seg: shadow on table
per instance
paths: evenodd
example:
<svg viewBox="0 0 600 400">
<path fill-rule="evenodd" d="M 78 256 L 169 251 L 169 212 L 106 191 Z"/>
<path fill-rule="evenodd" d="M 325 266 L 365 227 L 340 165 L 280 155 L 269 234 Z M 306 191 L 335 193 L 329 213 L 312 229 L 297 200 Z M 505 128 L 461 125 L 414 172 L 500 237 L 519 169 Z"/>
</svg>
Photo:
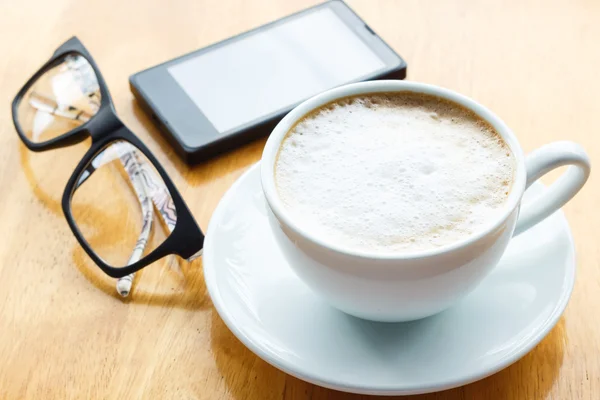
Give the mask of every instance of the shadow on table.
<svg viewBox="0 0 600 400">
<path fill-rule="evenodd" d="M 253 399 L 310 399 L 314 400 L 325 399 L 379 399 L 383 397 L 350 394 L 324 388 L 299 380 L 276 369 L 252 353 L 232 334 L 214 310 L 212 314 L 211 343 L 217 365 L 231 394 L 238 400 Z M 565 334 L 564 319 L 562 318 L 545 339 L 519 361 L 503 370 L 487 378 L 465 386 L 440 392 L 422 395 L 390 397 L 405 400 L 466 399 L 491 399 L 500 400 L 518 398 L 533 400 L 545 399 L 553 386 L 563 361 Z"/>
<path fill-rule="evenodd" d="M 200 309 L 210 304 L 204 280 L 201 258 L 191 263 L 170 255 L 138 272 L 135 277 L 132 293 L 125 299 L 116 293 L 116 280 L 108 276 L 91 260 L 78 243 L 72 249 L 72 259 L 75 266 L 84 277 L 94 286 L 108 295 L 125 303 L 139 303 L 159 306 L 178 307 L 189 309 Z M 21 165 L 25 176 L 31 188 L 32 192 L 49 211 L 59 217 L 61 223 L 67 224 L 62 211 L 61 200 L 68 177 L 66 173 L 71 173 L 83 155 L 80 146 L 74 146 L 74 149 L 60 150 L 64 153 L 72 154 L 73 160 L 73 166 L 71 170 L 65 165 L 64 170 L 58 171 L 51 168 L 55 156 L 45 153 L 35 155 L 40 161 L 41 165 L 32 166 L 31 155 L 25 146 L 21 145 L 20 150 Z M 108 215 L 90 205 L 86 205 L 86 212 L 107 224 L 113 224 L 119 227 L 120 221 L 110 221 Z"/>
</svg>

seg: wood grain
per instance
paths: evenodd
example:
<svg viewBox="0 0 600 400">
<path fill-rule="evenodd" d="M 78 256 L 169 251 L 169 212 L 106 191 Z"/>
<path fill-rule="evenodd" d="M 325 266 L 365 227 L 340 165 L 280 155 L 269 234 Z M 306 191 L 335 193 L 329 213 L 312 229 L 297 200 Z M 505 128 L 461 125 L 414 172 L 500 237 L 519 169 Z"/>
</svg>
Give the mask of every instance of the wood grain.
<svg viewBox="0 0 600 400">
<path fill-rule="evenodd" d="M 0 230 L 0 399 L 180 398 L 193 399 L 365 399 L 310 385 L 276 370 L 252 354 L 230 333 L 216 313 L 207 294 L 200 260 L 190 264 L 170 257 L 139 273 L 136 290 L 129 300 L 121 300 L 114 292 L 114 281 L 104 276 L 77 244 L 59 208 L 65 182 L 89 144 L 45 153 L 30 153 L 20 142 L 11 123 L 9 104 L 17 90 L 66 38 L 77 34 L 97 60 L 112 93 L 117 111 L 129 127 L 151 148 L 173 178 L 200 225 L 205 229 L 220 198 L 240 174 L 260 158 L 264 139 L 190 169 L 178 159 L 134 100 L 128 88 L 128 75 L 147 67 L 260 25 L 316 3 L 312 1 L 178 0 L 170 2 L 148 1 L 0 0 Z M 557 139 L 572 139 L 584 145 L 594 162 L 600 157 L 600 45 L 600 3 L 592 0 L 526 0 L 518 1 L 350 0 L 350 5 L 409 62 L 409 79 L 441 85 L 469 95 L 497 112 L 515 131 L 527 151 Z M 600 187 L 594 173 L 586 187 L 564 210 L 573 230 L 578 256 L 578 278 L 571 302 L 559 324 L 540 345 L 514 365 L 480 382 L 445 392 L 414 397 L 418 399 L 597 399 L 600 392 L 600 244 L 596 231 L 600 223 Z"/>
</svg>

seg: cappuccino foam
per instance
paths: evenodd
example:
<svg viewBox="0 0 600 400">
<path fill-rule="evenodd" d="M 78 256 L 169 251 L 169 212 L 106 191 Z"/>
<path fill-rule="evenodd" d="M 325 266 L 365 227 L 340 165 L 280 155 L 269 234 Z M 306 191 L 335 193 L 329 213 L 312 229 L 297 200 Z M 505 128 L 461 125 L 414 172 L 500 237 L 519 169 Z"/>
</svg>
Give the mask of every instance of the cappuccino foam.
<svg viewBox="0 0 600 400">
<path fill-rule="evenodd" d="M 280 148 L 275 167 L 275 181 L 279 196 L 297 224 L 326 241 L 344 248 L 379 253 L 418 251 L 439 247 L 461 240 L 478 231 L 497 217 L 510 192 L 516 163 L 508 146 L 493 127 L 474 113 L 453 102 L 433 96 L 406 92 L 364 95 L 342 99 L 324 106 L 301 119 L 288 133 Z"/>
</svg>

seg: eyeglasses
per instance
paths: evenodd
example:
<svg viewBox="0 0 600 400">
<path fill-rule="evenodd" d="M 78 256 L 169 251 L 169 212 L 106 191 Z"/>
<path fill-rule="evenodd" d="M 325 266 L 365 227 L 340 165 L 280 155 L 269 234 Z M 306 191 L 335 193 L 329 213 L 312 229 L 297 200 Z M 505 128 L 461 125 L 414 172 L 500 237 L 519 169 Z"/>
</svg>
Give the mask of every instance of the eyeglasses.
<svg viewBox="0 0 600 400">
<path fill-rule="evenodd" d="M 118 118 L 106 84 L 94 60 L 79 40 L 74 36 L 58 48 L 50 59 L 21 89 L 12 103 L 13 123 L 21 139 L 30 150 L 39 152 L 73 145 L 91 137 L 91 146 L 73 172 L 66 186 L 62 199 L 63 212 L 77 240 L 92 260 L 109 276 L 119 278 L 116 289 L 123 297 L 129 294 L 135 272 L 168 255 L 175 254 L 190 261 L 202 254 L 204 236 L 172 181 L 150 151 Z M 163 233 L 153 227 L 156 216 L 165 229 Z"/>
</svg>

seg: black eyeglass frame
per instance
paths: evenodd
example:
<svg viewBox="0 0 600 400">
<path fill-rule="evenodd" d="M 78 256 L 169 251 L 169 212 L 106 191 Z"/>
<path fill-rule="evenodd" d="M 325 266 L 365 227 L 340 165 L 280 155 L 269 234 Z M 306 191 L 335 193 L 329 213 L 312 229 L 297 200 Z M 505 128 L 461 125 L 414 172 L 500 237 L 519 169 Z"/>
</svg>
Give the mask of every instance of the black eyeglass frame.
<svg viewBox="0 0 600 400">
<path fill-rule="evenodd" d="M 58 48 L 51 57 L 26 83 L 17 94 L 12 103 L 12 111 L 13 123 L 19 136 L 29 150 L 38 152 L 71 146 L 91 137 L 92 144 L 75 169 L 66 185 L 62 198 L 62 209 L 70 228 L 80 244 L 93 261 L 108 275 L 114 278 L 121 278 L 135 272 L 168 255 L 175 254 L 188 260 L 203 250 L 204 236 L 180 194 L 160 163 L 143 143 L 124 124 L 117 115 L 105 81 L 97 65 L 90 54 L 77 37 L 72 37 Z M 79 230 L 73 217 L 70 205 L 72 196 L 75 191 L 79 178 L 97 155 L 112 143 L 118 141 L 126 141 L 144 154 L 162 178 L 173 200 L 177 216 L 175 227 L 165 241 L 150 253 L 132 264 L 122 267 L 116 267 L 109 265 L 94 252 Z M 97 113 L 85 123 L 62 135 L 44 142 L 36 143 L 28 139 L 18 121 L 18 107 L 29 89 L 44 73 L 63 62 L 68 54 L 78 55 L 85 58 L 94 70 L 98 82 L 101 98 L 100 106 Z"/>
</svg>

